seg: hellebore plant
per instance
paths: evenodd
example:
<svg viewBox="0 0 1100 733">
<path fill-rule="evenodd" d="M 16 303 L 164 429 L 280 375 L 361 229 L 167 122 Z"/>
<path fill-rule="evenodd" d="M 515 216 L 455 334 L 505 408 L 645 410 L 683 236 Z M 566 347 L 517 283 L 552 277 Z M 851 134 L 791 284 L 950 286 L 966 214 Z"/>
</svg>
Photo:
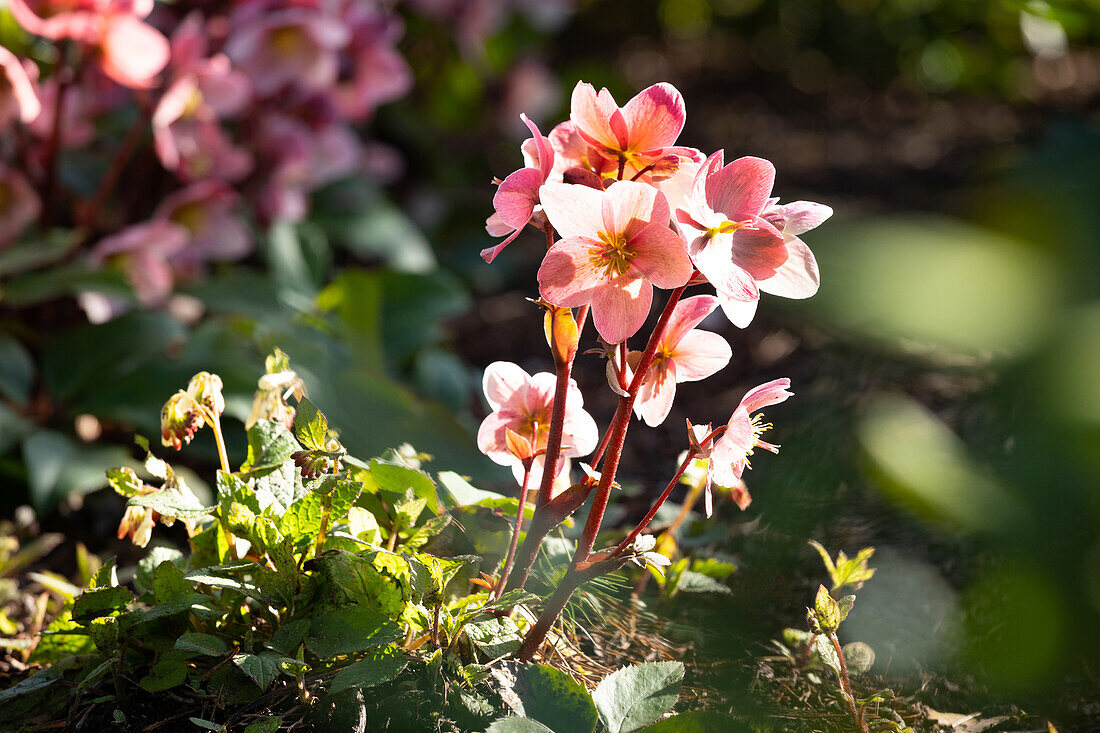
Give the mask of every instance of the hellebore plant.
<svg viewBox="0 0 1100 733">
<path fill-rule="evenodd" d="M 644 531 L 688 469 L 705 472 L 705 511 L 711 515 L 711 482 L 733 488 L 738 506 L 747 507 L 749 498 L 741 478 L 755 447 L 778 453 L 778 447 L 761 439 L 769 426 L 758 412 L 791 396 L 789 379 L 777 379 L 750 390 L 721 428 L 688 424 L 687 447 L 676 472 L 639 523 L 616 546 L 596 549 L 633 414 L 652 427 L 662 424 L 672 408 L 677 383 L 705 379 L 728 365 L 732 350 L 720 335 L 695 328 L 718 306 L 736 327 L 748 327 L 762 293 L 801 299 L 815 294 L 820 278 L 814 256 L 798 236 L 831 216 L 830 207 L 805 201 L 781 206 L 771 195 L 776 170 L 767 160 L 745 156 L 726 165 L 721 149 L 708 157 L 697 149 L 676 145 L 687 115 L 681 94 L 667 82 L 646 88 L 620 109 L 610 93 L 580 81 L 573 92 L 570 119 L 554 127 L 547 138 L 524 116 L 532 135 L 521 147 L 528 164 L 500 182 L 486 230 L 507 240 L 481 253 L 489 263 L 528 225 L 543 231 L 548 249 L 536 276 L 555 373 L 530 376 L 514 364 L 494 363 L 485 373 L 485 394 L 494 411 L 482 425 L 477 445 L 491 460 L 511 466 L 522 488 L 510 550 L 495 585 L 497 595 L 524 588 L 545 536 L 590 499 L 589 515 L 567 570 L 524 639 L 516 657 L 526 662 L 534 655 L 576 589 L 589 580 L 615 570 L 630 561 L 661 565 L 668 562 Z M 600 441 L 571 374 L 589 315 L 600 340 L 610 388 L 620 397 L 618 407 Z M 642 350 L 631 350 L 626 342 L 641 330 L 650 313 L 654 288 L 671 291 Z M 583 479 L 570 485 L 568 459 L 589 456 Z M 534 512 L 524 528 L 524 504 L 534 490 Z M 688 286 L 713 290 L 683 299 Z"/>
</svg>

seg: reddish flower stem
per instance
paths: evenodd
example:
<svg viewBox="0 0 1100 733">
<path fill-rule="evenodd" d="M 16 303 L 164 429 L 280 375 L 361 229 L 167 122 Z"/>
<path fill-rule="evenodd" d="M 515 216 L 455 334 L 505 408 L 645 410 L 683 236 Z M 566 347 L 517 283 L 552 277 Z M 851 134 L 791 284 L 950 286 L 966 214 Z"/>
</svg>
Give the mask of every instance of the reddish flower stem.
<svg viewBox="0 0 1100 733">
<path fill-rule="evenodd" d="M 590 554 L 603 521 L 629 424 L 632 408 L 645 376 L 655 356 L 657 349 L 673 310 L 686 288 L 686 284 L 672 291 L 648 341 L 629 389 L 628 396 L 620 399 L 619 405 L 608 432 L 611 437 L 607 443 L 610 447 L 585 528 L 574 553 L 571 566 L 549 599 L 534 625 L 525 636 L 517 657 L 521 661 L 529 661 L 541 645 L 546 635 L 577 588 L 585 582 L 619 566 L 622 561 L 614 554 L 597 562 L 589 563 Z"/>
<path fill-rule="evenodd" d="M 615 417 L 609 429 L 611 435 L 609 443 L 610 450 L 601 470 L 601 477 L 587 522 L 574 555 L 574 564 L 586 560 L 591 551 L 603 520 L 623 448 L 633 406 L 647 372 L 655 357 L 656 351 L 672 313 L 687 286 L 683 285 L 672 291 L 643 352 L 626 397 L 621 398 Z"/>
<path fill-rule="evenodd" d="M 678 483 L 683 474 L 694 459 L 695 453 L 689 450 L 687 455 L 680 465 L 677 471 L 662 493 L 654 502 L 647 514 L 619 545 L 615 548 L 615 554 L 619 555 L 631 546 L 638 535 L 644 531 Z"/>
<path fill-rule="evenodd" d="M 840 668 L 837 674 L 842 691 L 854 720 L 862 733 L 868 733 L 868 727 L 860 711 L 857 707 L 851 685 L 846 663 L 841 645 L 835 631 L 829 631 L 827 635 L 836 653 Z"/>
<path fill-rule="evenodd" d="M 519 499 L 519 503 L 509 548 L 499 581 L 496 586 L 495 598 L 502 594 L 512 568 L 519 540 L 529 489 L 529 481 L 531 473 L 531 465 L 532 459 L 526 459 L 524 463 L 524 474 Z"/>
</svg>

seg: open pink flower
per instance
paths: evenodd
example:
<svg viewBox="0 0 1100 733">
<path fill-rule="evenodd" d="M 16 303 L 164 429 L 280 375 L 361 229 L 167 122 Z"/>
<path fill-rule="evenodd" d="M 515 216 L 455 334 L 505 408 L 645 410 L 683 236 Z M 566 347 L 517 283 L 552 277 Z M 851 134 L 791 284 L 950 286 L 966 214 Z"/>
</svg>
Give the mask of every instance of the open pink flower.
<svg viewBox="0 0 1100 733">
<path fill-rule="evenodd" d="M 639 330 L 648 315 L 652 299 L 652 287 L 675 288 L 685 284 L 693 273 L 682 238 L 670 229 L 668 205 L 663 194 L 646 184 L 622 180 L 605 191 L 578 185 L 550 183 L 540 188 L 540 197 L 546 216 L 563 238 L 550 248 L 538 272 L 540 292 L 546 300 L 560 307 L 590 305 L 594 324 L 601 337 L 609 343 L 621 343 Z"/>
<path fill-rule="evenodd" d="M 669 414 L 675 395 L 677 383 L 700 380 L 710 376 L 726 366 L 733 352 L 727 342 L 717 334 L 696 329 L 697 325 L 719 305 L 714 296 L 703 295 L 681 300 L 673 310 L 651 365 L 639 392 L 634 407 L 635 414 L 651 427 L 659 426 Z M 633 351 L 626 358 L 632 370 L 637 366 L 643 352 Z"/>
<path fill-rule="evenodd" d="M 183 73 L 175 78 L 157 105 L 152 120 L 156 152 L 163 166 L 185 181 L 199 181 L 212 178 L 233 182 L 239 181 L 250 173 L 253 167 L 253 159 L 250 153 L 232 143 L 218 122 L 218 110 L 206 101 L 206 96 L 203 92 L 205 76 L 195 73 Z"/>
<path fill-rule="evenodd" d="M 226 41 L 225 52 L 249 76 L 258 95 L 268 97 L 287 87 L 309 91 L 329 88 L 336 80 L 340 69 L 337 51 L 348 43 L 350 36 L 348 29 L 338 18 L 320 10 L 304 7 L 292 7 L 263 13 L 242 22 Z"/>
<path fill-rule="evenodd" d="M 787 260 L 777 268 L 774 275 L 757 283 L 762 292 L 794 299 L 808 298 L 816 293 L 819 287 L 820 277 L 816 260 L 809 248 L 798 236 L 817 227 L 832 215 L 832 209 L 825 205 L 804 200 L 782 205 L 774 204 L 768 207 L 761 216 L 781 232 L 788 255 Z"/>
<path fill-rule="evenodd" d="M 377 106 L 403 96 L 412 86 L 412 73 L 407 62 L 394 47 L 405 31 L 403 25 L 397 16 L 382 9 L 380 3 L 348 3 L 344 10 L 344 20 L 351 29 L 351 38 L 347 50 L 351 60 L 350 76 L 346 80 L 342 79 L 333 90 L 334 100 L 346 118 L 359 121 L 369 118 Z"/>
<path fill-rule="evenodd" d="M 189 245 L 171 257 L 171 263 L 175 268 L 193 272 L 209 261 L 234 261 L 246 256 L 252 250 L 252 239 L 247 227 L 234 210 L 239 204 L 239 195 L 223 181 L 206 180 L 175 192 L 164 199 L 154 212 L 154 219 L 174 222 L 187 228 L 190 238 Z"/>
<path fill-rule="evenodd" d="M 80 0 L 65 2 L 54 0 L 10 0 L 9 7 L 16 21 L 27 31 L 52 39 L 74 39 L 98 48 L 100 68 L 112 79 L 122 85 L 133 88 L 148 88 L 155 85 L 156 77 L 169 61 L 170 51 L 168 40 L 158 31 L 143 20 L 153 10 L 154 0 Z"/>
<path fill-rule="evenodd" d="M 601 155 L 620 165 L 631 173 L 628 178 L 656 164 L 663 158 L 671 156 L 671 160 L 664 165 L 674 170 L 678 151 L 674 145 L 685 123 L 686 111 L 682 95 L 669 83 L 659 83 L 642 90 L 621 109 L 605 87 L 597 94 L 593 86 L 579 81 L 571 97 L 571 119 L 578 134 Z"/>
<path fill-rule="evenodd" d="M 511 466 L 518 482 L 523 480 L 523 460 L 532 459 L 532 473 L 528 485 L 535 488 L 539 485 L 549 433 L 556 378 L 550 373 L 529 374 L 519 366 L 509 362 L 494 362 L 486 368 L 483 379 L 484 392 L 493 411 L 482 423 L 478 431 L 477 442 L 479 449 L 499 465 Z M 570 381 L 566 397 L 566 412 L 563 426 L 561 455 L 566 458 L 586 455 L 594 449 L 598 440 L 598 430 L 594 420 L 583 408 L 583 397 L 575 382 Z M 560 470 L 568 462 L 562 461 Z"/>
<path fill-rule="evenodd" d="M 706 160 L 698 171 L 685 209 L 676 210 L 676 220 L 688 241 L 689 252 L 695 265 L 715 288 L 724 312 L 735 325 L 745 328 L 752 319 L 759 296 L 759 282 L 775 276 L 777 271 L 790 257 L 782 234 L 760 215 L 771 202 L 769 198 L 776 171 L 771 163 L 760 158 L 744 157 L 723 166 L 723 152 L 719 151 Z"/>
<path fill-rule="evenodd" d="M 705 503 L 707 517 L 712 513 L 711 483 L 736 489 L 742 485 L 741 476 L 749 464 L 748 458 L 757 446 L 777 454 L 780 447 L 761 440 L 761 435 L 772 426 L 768 423 L 762 423 L 762 415 L 758 411 L 765 407 L 783 402 L 791 395 L 789 378 L 780 378 L 756 387 L 747 393 L 731 417 L 722 436 L 711 445 L 700 444 L 702 450 L 697 457 L 709 459 Z M 696 440 L 700 442 L 707 433 L 695 427 Z"/>
<path fill-rule="evenodd" d="M 495 215 L 486 223 L 489 233 L 498 236 L 502 233 L 508 234 L 506 239 L 496 245 L 481 251 L 482 258 L 489 264 L 508 245 L 529 222 L 539 201 L 539 189 L 545 183 L 553 168 L 554 162 L 554 152 L 547 138 L 543 136 L 533 121 L 521 114 L 521 119 L 531 131 L 532 137 L 524 143 L 525 158 L 530 158 L 528 165 L 512 173 L 500 183 L 493 200 Z"/>
<path fill-rule="evenodd" d="M 174 279 L 170 258 L 183 250 L 188 244 L 189 236 L 186 228 L 174 222 L 154 220 L 130 226 L 98 242 L 90 252 L 92 262 L 98 264 L 109 262 L 116 263 L 122 268 L 140 302 L 146 306 L 157 306 L 162 304 L 172 292 Z"/>
</svg>

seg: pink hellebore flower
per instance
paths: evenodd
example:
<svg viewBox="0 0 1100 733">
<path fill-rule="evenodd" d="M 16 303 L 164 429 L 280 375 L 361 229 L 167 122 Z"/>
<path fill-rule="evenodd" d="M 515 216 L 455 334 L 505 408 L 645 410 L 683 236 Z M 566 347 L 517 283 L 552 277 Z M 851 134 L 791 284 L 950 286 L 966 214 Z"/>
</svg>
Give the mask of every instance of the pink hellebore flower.
<svg viewBox="0 0 1100 733">
<path fill-rule="evenodd" d="M 601 155 L 624 167 L 625 178 L 631 178 L 652 166 L 667 169 L 668 174 L 675 170 L 678 156 L 686 151 L 673 146 L 685 123 L 686 111 L 683 99 L 678 90 L 669 83 L 655 84 L 639 92 L 623 108 L 619 108 L 610 92 L 605 88 L 597 94 L 592 85 L 579 81 L 571 96 L 571 119 L 577 133 Z"/>
<path fill-rule="evenodd" d="M 239 201 L 239 195 L 223 181 L 207 180 L 192 185 L 167 196 L 154 212 L 154 220 L 172 221 L 187 228 L 191 243 L 170 258 L 174 267 L 192 271 L 209 261 L 227 261 L 240 260 L 252 250 L 252 238 L 243 221 L 233 212 Z"/>
<path fill-rule="evenodd" d="M 744 157 L 723 166 L 723 151 L 718 151 L 703 164 L 696 177 L 685 208 L 676 210 L 676 220 L 689 243 L 689 251 L 696 266 L 715 288 L 726 316 L 737 326 L 744 327 L 753 319 L 761 291 L 790 298 L 805 298 L 814 294 L 818 287 L 817 265 L 807 247 L 794 237 L 788 238 L 775 226 L 786 221 L 787 213 L 772 211 L 769 217 L 763 216 L 776 201 L 769 198 L 776 172 L 771 163 L 760 158 Z"/>
<path fill-rule="evenodd" d="M 350 36 L 348 29 L 339 19 L 322 11 L 305 7 L 293 7 L 261 14 L 256 18 L 242 22 L 226 42 L 225 52 L 250 78 L 258 95 L 268 98 L 286 87 L 308 90 L 327 89 L 337 80 L 339 65 L 337 51 L 348 43 Z"/>
<path fill-rule="evenodd" d="M 344 10 L 344 19 L 352 31 L 347 53 L 351 60 L 350 76 L 346 79 L 342 78 L 333 91 L 334 98 L 343 115 L 350 120 L 359 121 L 366 120 L 380 104 L 399 98 L 410 90 L 412 83 L 412 73 L 408 64 L 394 46 L 404 33 L 403 24 L 397 16 L 381 9 L 381 3 L 349 3 Z"/>
<path fill-rule="evenodd" d="M 187 246 L 189 240 L 188 229 L 174 222 L 155 220 L 130 226 L 113 235 L 100 240 L 92 249 L 90 254 L 93 262 L 99 264 L 109 261 L 119 261 L 140 302 L 146 306 L 157 306 L 163 303 L 172 292 L 174 277 L 169 259 L 179 253 Z"/>
<path fill-rule="evenodd" d="M 706 515 L 711 516 L 713 502 L 711 491 L 711 482 L 735 489 L 742 485 L 741 476 L 749 464 L 748 458 L 757 446 L 777 454 L 780 447 L 761 440 L 761 435 L 771 427 L 770 423 L 763 423 L 759 412 L 762 408 L 783 402 L 791 395 L 789 378 L 780 378 L 756 387 L 747 393 L 731 417 L 722 436 L 711 445 L 701 445 L 703 450 L 698 457 L 709 458 L 705 499 Z M 695 427 L 697 441 L 706 436 L 705 430 L 700 436 L 699 428 Z"/>
<path fill-rule="evenodd" d="M 725 367 L 733 354 L 727 342 L 717 334 L 696 329 L 697 325 L 719 305 L 713 296 L 703 295 L 681 300 L 674 308 L 656 352 L 654 360 L 640 389 L 634 408 L 635 414 L 651 427 L 659 426 L 669 414 L 675 395 L 677 383 L 702 380 Z M 627 357 L 629 367 L 636 368 L 642 354 L 633 350 Z"/>
<path fill-rule="evenodd" d="M 210 79 L 194 73 L 184 73 L 175 78 L 156 107 L 152 120 L 156 152 L 163 166 L 185 181 L 200 181 L 211 177 L 231 182 L 240 181 L 252 171 L 254 160 L 248 151 L 233 145 L 218 122 L 218 110 L 207 101 L 204 86 L 210 87 Z"/>
<path fill-rule="evenodd" d="M 540 485 L 545 451 L 548 439 L 555 388 L 555 375 L 546 372 L 530 375 L 517 365 L 507 362 L 494 362 L 486 368 L 483 380 L 484 393 L 493 411 L 482 423 L 478 431 L 477 442 L 479 449 L 497 464 L 511 466 L 518 482 L 522 482 L 523 472 L 522 460 L 533 458 L 529 487 L 536 488 Z M 570 380 L 566 398 L 566 413 L 563 427 L 561 455 L 566 458 L 586 455 L 594 449 L 598 441 L 598 430 L 594 420 L 583 408 L 583 397 L 575 382 Z M 567 461 L 561 461 L 559 471 L 566 470 Z"/>
<path fill-rule="evenodd" d="M 692 269 L 682 238 L 669 228 L 669 208 L 664 195 L 650 185 L 622 180 L 605 191 L 578 185 L 552 183 L 541 186 L 540 197 L 546 216 L 563 238 L 550 248 L 538 272 L 540 292 L 546 300 L 560 307 L 591 305 L 593 321 L 601 337 L 608 343 L 620 343 L 636 333 L 648 316 L 652 299 L 652 286 L 669 289 L 684 285 L 691 278 Z"/>
<path fill-rule="evenodd" d="M 547 138 L 543 136 L 534 122 L 521 113 L 521 118 L 534 136 L 524 143 L 525 157 L 533 158 L 527 166 L 515 171 L 501 182 L 493 199 L 495 214 L 487 222 L 487 230 L 493 235 L 507 234 L 506 239 L 496 245 L 481 251 L 482 258 L 489 264 L 521 232 L 533 215 L 535 206 L 540 203 L 539 194 L 540 188 L 547 180 L 554 166 L 554 152 Z M 526 151 L 533 148 L 534 154 L 529 156 Z"/>
<path fill-rule="evenodd" d="M 41 211 L 41 201 L 38 195 L 27 179 L 19 172 L 0 163 L 0 251 L 5 248 L 19 237 L 27 227 L 37 219 Z"/>
<path fill-rule="evenodd" d="M 156 77 L 169 61 L 170 51 L 168 40 L 158 31 L 142 20 L 153 11 L 154 0 L 78 0 L 74 2 L 60 2 L 56 0 L 10 0 L 9 7 L 16 21 L 29 32 L 52 39 L 75 39 L 100 49 L 100 68 L 112 79 L 121 85 L 133 88 L 149 88 L 155 85 Z"/>
</svg>

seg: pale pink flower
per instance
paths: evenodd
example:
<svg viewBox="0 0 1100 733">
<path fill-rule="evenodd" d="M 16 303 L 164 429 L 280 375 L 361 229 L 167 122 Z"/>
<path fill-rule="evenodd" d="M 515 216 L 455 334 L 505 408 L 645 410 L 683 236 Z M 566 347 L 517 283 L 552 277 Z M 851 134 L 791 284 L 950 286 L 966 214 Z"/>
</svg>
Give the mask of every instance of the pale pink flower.
<svg viewBox="0 0 1100 733">
<path fill-rule="evenodd" d="M 192 271 L 209 261 L 231 261 L 241 259 L 252 250 L 252 238 L 247 227 L 234 210 L 240 204 L 240 196 L 223 181 L 206 180 L 175 192 L 164 199 L 154 213 L 154 219 L 174 222 L 188 229 L 190 244 L 170 258 L 172 265 L 185 271 Z"/>
<path fill-rule="evenodd" d="M 0 163 L 0 251 L 5 248 L 19 237 L 28 226 L 38 219 L 41 210 L 41 201 L 37 193 L 23 174 Z"/>
<path fill-rule="evenodd" d="M 605 88 L 597 94 L 593 86 L 579 81 L 571 97 L 571 119 L 576 131 L 598 153 L 624 168 L 624 178 L 629 179 L 653 166 L 661 167 L 668 175 L 674 171 L 680 154 L 685 152 L 674 146 L 687 118 L 683 99 L 678 90 L 669 83 L 655 84 L 639 92 L 623 108 L 619 108 L 610 92 Z"/>
<path fill-rule="evenodd" d="M 0 128 L 7 127 L 16 117 L 24 123 L 30 123 L 40 114 L 42 107 L 31 73 L 37 80 L 37 69 L 31 61 L 25 63 L 4 47 L 0 46 L 0 66 L 3 72 L 0 76 Z"/>
<path fill-rule="evenodd" d="M 405 31 L 401 19 L 371 3 L 349 3 L 344 10 L 343 19 L 351 30 L 351 38 L 345 53 L 351 59 L 351 69 L 346 79 L 342 78 L 332 90 L 333 99 L 346 119 L 358 121 L 368 119 L 379 105 L 400 98 L 412 87 L 412 72 L 404 58 L 394 47 Z"/>
<path fill-rule="evenodd" d="M 550 248 L 538 272 L 540 292 L 546 300 L 560 307 L 590 305 L 594 324 L 601 337 L 608 343 L 621 343 L 639 330 L 648 315 L 652 299 L 652 287 L 675 288 L 685 284 L 691 276 L 692 268 L 681 237 L 670 229 L 668 205 L 663 194 L 646 184 L 622 180 L 605 191 L 578 185 L 550 183 L 540 188 L 540 198 L 546 215 L 562 238 Z"/>
<path fill-rule="evenodd" d="M 727 366 L 733 352 L 727 342 L 717 334 L 696 329 L 697 325 L 719 305 L 714 296 L 703 295 L 681 300 L 673 310 L 656 351 L 653 361 L 640 388 L 634 407 L 635 414 L 651 427 L 659 426 L 667 418 L 673 403 L 677 383 L 702 380 Z M 631 370 L 637 367 L 643 352 L 631 351 L 626 359 Z"/>
<path fill-rule="evenodd" d="M 197 181 L 210 178 L 236 182 L 248 175 L 253 167 L 253 158 L 248 151 L 233 145 L 219 124 L 217 110 L 208 103 L 200 85 L 204 77 L 193 73 L 185 73 L 174 79 L 155 109 L 152 120 L 155 148 L 162 165 L 185 181 Z"/>
<path fill-rule="evenodd" d="M 722 436 L 710 446 L 699 443 L 702 450 L 696 457 L 709 459 L 705 500 L 706 514 L 710 517 L 712 509 L 711 483 L 734 489 L 744 486 L 740 477 L 749 465 L 749 458 L 757 447 L 778 454 L 779 446 L 761 440 L 762 433 L 771 428 L 770 423 L 762 423 L 762 416 L 758 411 L 765 407 L 783 402 L 791 395 L 789 378 L 780 378 L 756 387 L 747 393 L 731 417 Z M 694 427 L 696 442 L 703 440 L 709 430 Z"/>
<path fill-rule="evenodd" d="M 477 442 L 479 449 L 496 463 L 512 467 L 517 481 L 522 481 L 524 459 L 533 459 L 529 487 L 539 486 L 549 433 L 556 380 L 555 375 L 546 372 L 530 375 L 519 366 L 508 362 L 494 362 L 486 368 L 483 379 L 485 396 L 493 411 L 482 423 L 478 431 Z M 583 408 L 583 397 L 575 382 L 570 380 L 566 398 L 566 412 L 563 425 L 561 456 L 566 458 L 586 455 L 594 449 L 598 441 L 598 430 L 594 420 Z M 567 461 L 561 461 L 556 478 L 560 480 L 562 470 L 567 473 Z"/>
<path fill-rule="evenodd" d="M 261 14 L 257 18 L 242 22 L 226 41 L 225 52 L 250 78 L 258 96 L 269 97 L 288 87 L 306 91 L 326 89 L 336 81 L 339 69 L 338 51 L 348 43 L 350 36 L 348 29 L 338 18 L 319 10 L 302 7 L 293 7 Z"/>
<path fill-rule="evenodd" d="M 113 263 L 123 270 L 139 301 L 146 306 L 157 306 L 163 304 L 172 292 L 174 277 L 170 259 L 186 247 L 189 240 L 188 229 L 174 222 L 155 220 L 130 226 L 113 235 L 100 240 L 90 251 L 91 261 L 96 264 Z"/>
<path fill-rule="evenodd" d="M 745 327 L 753 319 L 761 287 L 759 283 L 774 277 L 790 256 L 782 234 L 761 215 L 768 204 L 775 173 L 772 163 L 759 158 L 744 157 L 723 166 L 723 151 L 717 151 L 700 167 L 687 200 L 687 207 L 676 210 L 676 220 L 688 243 L 688 250 L 694 264 L 715 288 L 724 312 L 734 325 Z"/>
<path fill-rule="evenodd" d="M 540 201 L 539 196 L 540 187 L 545 183 L 553 168 L 555 156 L 548 139 L 543 136 L 534 122 L 521 113 L 521 118 L 530 130 L 533 137 L 527 140 L 522 147 L 528 165 L 512 173 L 500 183 L 493 200 L 495 212 L 487 221 L 487 231 L 494 236 L 507 236 L 502 242 L 481 252 L 482 258 L 489 264 L 509 244 L 528 223 Z"/>
</svg>

